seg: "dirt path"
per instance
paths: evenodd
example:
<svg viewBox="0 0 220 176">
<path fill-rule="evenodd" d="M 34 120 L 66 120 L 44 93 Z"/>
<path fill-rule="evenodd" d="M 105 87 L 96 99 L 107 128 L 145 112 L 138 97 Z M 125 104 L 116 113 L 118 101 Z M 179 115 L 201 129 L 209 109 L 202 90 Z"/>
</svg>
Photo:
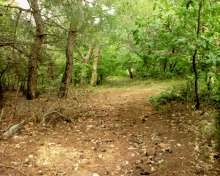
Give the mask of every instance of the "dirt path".
<svg viewBox="0 0 220 176">
<path fill-rule="evenodd" d="M 162 112 L 154 111 L 146 100 L 149 95 L 156 95 L 161 89 L 154 90 L 144 87 L 131 87 L 127 88 L 102 89 L 94 93 L 90 93 L 80 99 L 73 96 L 65 100 L 43 98 L 31 102 L 21 98 L 18 103 L 18 109 L 23 109 L 16 113 L 22 118 L 32 115 L 39 116 L 49 111 L 56 110 L 65 115 L 75 118 L 75 123 L 70 123 L 57 120 L 52 121 L 50 125 L 42 126 L 33 124 L 32 122 L 27 125 L 19 132 L 9 139 L 4 139 L 0 140 L 0 175 L 56 175 L 79 176 L 93 176 L 113 175 L 117 176 L 128 175 L 179 175 L 218 175 L 218 169 L 214 162 L 210 160 L 210 156 L 201 157 L 201 138 L 200 133 L 195 125 L 205 115 L 201 112 L 195 112 L 183 106 L 174 104 Z M 10 117 L 10 107 L 13 114 L 13 106 L 8 99 L 5 107 Z M 56 114 L 51 114 L 51 119 L 59 119 Z M 2 127 L 7 123 L 7 118 L 2 120 Z"/>
</svg>

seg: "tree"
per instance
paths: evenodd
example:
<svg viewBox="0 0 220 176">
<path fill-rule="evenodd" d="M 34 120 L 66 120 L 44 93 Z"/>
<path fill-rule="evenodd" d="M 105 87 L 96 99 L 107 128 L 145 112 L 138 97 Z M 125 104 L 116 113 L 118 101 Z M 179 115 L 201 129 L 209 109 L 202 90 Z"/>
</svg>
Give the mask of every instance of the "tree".
<svg viewBox="0 0 220 176">
<path fill-rule="evenodd" d="M 38 1 L 36 0 L 28 0 L 28 2 L 32 10 L 32 14 L 33 14 L 36 26 L 36 36 L 33 44 L 31 50 L 31 54 L 29 58 L 29 72 L 27 86 L 27 98 L 28 100 L 35 99 L 37 95 L 36 96 L 37 86 L 37 71 L 38 61 L 40 53 L 41 46 L 43 42 L 44 38 L 44 23 L 41 14 L 41 12 L 38 6 Z"/>
<path fill-rule="evenodd" d="M 99 46 L 97 46 L 97 47 L 94 60 L 93 62 L 93 66 L 92 75 L 90 83 L 91 86 L 96 86 L 97 84 L 97 77 L 98 79 L 97 72 L 99 59 L 100 55 L 100 51 L 101 47 Z"/>
<path fill-rule="evenodd" d="M 75 25 L 71 22 L 69 31 L 68 36 L 68 40 L 66 52 L 66 66 L 62 81 L 62 83 L 60 89 L 60 97 L 62 97 L 66 98 L 68 94 L 68 89 L 70 85 L 71 81 L 73 66 L 73 56 L 74 40 L 75 39 L 76 31 Z"/>
</svg>

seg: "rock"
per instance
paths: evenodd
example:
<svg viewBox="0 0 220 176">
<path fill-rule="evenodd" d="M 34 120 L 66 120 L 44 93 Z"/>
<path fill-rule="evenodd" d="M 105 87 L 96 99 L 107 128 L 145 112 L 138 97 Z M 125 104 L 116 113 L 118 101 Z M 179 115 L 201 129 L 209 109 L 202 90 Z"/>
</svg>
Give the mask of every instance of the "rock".
<svg viewBox="0 0 220 176">
<path fill-rule="evenodd" d="M 93 129 L 94 129 L 94 126 L 92 125 L 87 125 L 87 129 L 90 129 L 88 130 Z"/>
<path fill-rule="evenodd" d="M 199 152 L 199 150 L 200 150 L 198 145 L 196 145 L 194 149 L 195 151 Z"/>
<path fill-rule="evenodd" d="M 161 143 L 157 145 L 159 146 L 163 149 L 165 149 L 169 147 L 171 145 L 169 144 Z"/>
<path fill-rule="evenodd" d="M 178 147 L 181 147 L 181 144 L 177 144 Z"/>
<path fill-rule="evenodd" d="M 153 160 L 153 156 L 149 156 L 149 159 L 152 160 Z"/>
<path fill-rule="evenodd" d="M 35 157 L 33 155 L 29 155 L 28 158 L 33 159 Z"/>
<path fill-rule="evenodd" d="M 158 164 L 162 164 L 164 162 L 162 158 L 161 160 L 158 161 Z"/>
<path fill-rule="evenodd" d="M 151 172 L 155 172 L 157 170 L 153 167 L 151 167 Z"/>
<path fill-rule="evenodd" d="M 104 174 L 107 175 L 109 174 L 109 171 L 105 171 Z"/>
<path fill-rule="evenodd" d="M 19 164 L 19 162 L 10 162 L 16 166 L 20 165 Z"/>
<path fill-rule="evenodd" d="M 108 151 L 105 149 L 100 150 L 103 152 L 104 152 Z"/>
<path fill-rule="evenodd" d="M 141 161 L 140 160 L 136 160 L 134 163 L 137 165 L 141 163 Z"/>
<path fill-rule="evenodd" d="M 160 142 L 163 141 L 159 138 L 154 138 L 154 141 L 156 142 Z"/>
<path fill-rule="evenodd" d="M 98 174 L 94 173 L 93 176 L 100 176 Z"/>
<path fill-rule="evenodd" d="M 116 170 L 119 171 L 122 169 L 120 165 L 116 165 Z"/>
<path fill-rule="evenodd" d="M 169 147 L 164 150 L 170 153 L 172 153 L 172 149 Z"/>
<path fill-rule="evenodd" d="M 20 149 L 21 148 L 20 144 L 16 144 L 15 147 L 16 149 Z"/>
<path fill-rule="evenodd" d="M 134 171 L 133 170 L 129 170 L 128 173 L 133 173 Z"/>
<path fill-rule="evenodd" d="M 151 161 L 151 165 L 152 163 L 154 166 L 155 162 L 156 161 Z"/>
<path fill-rule="evenodd" d="M 43 172 L 40 170 L 37 175 L 43 175 Z"/>
<path fill-rule="evenodd" d="M 122 126 L 119 124 L 115 124 L 114 127 L 116 128 L 120 128 Z"/>
</svg>

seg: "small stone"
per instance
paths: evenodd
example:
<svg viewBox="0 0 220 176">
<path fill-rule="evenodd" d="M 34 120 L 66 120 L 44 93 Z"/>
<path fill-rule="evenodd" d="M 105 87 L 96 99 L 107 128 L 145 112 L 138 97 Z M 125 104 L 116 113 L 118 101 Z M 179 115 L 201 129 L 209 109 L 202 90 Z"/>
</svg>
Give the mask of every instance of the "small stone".
<svg viewBox="0 0 220 176">
<path fill-rule="evenodd" d="M 105 171 L 104 174 L 107 175 L 109 174 L 109 171 Z"/>
<path fill-rule="evenodd" d="M 161 139 L 159 138 L 155 138 L 154 141 L 161 142 Z"/>
<path fill-rule="evenodd" d="M 172 153 L 172 149 L 169 147 L 164 150 L 170 153 Z"/>
<path fill-rule="evenodd" d="M 169 144 L 161 143 L 157 145 L 159 145 L 162 149 L 168 148 L 170 145 Z"/>
<path fill-rule="evenodd" d="M 21 148 L 20 144 L 16 144 L 15 147 L 16 149 L 20 149 Z"/>
<path fill-rule="evenodd" d="M 153 160 L 153 156 L 149 156 L 149 159 L 152 160 Z"/>
<path fill-rule="evenodd" d="M 123 161 L 124 165 L 128 165 L 129 163 L 129 161 L 124 161 L 124 163 Z"/>
<path fill-rule="evenodd" d="M 151 167 L 151 172 L 155 172 L 157 170 L 153 167 Z"/>
<path fill-rule="evenodd" d="M 122 169 L 120 165 L 116 165 L 116 170 L 118 171 Z"/>
<path fill-rule="evenodd" d="M 19 164 L 19 162 L 10 162 L 16 166 L 20 165 Z"/>
<path fill-rule="evenodd" d="M 92 147 L 93 150 L 97 150 L 97 147 Z"/>
<path fill-rule="evenodd" d="M 106 152 L 107 150 L 106 149 L 102 149 L 102 152 Z"/>
<path fill-rule="evenodd" d="M 158 164 L 162 164 L 163 163 L 163 159 L 162 159 L 158 161 Z"/>
<path fill-rule="evenodd" d="M 43 172 L 40 170 L 38 173 L 38 175 L 43 175 Z"/>
<path fill-rule="evenodd" d="M 137 165 L 141 163 L 141 161 L 140 160 L 136 160 L 134 163 Z"/>
<path fill-rule="evenodd" d="M 80 157 L 82 159 L 84 159 L 84 155 L 81 154 Z"/>
<path fill-rule="evenodd" d="M 98 174 L 94 173 L 93 176 L 100 176 Z"/>
<path fill-rule="evenodd" d="M 120 124 L 115 124 L 115 126 L 114 124 L 115 128 L 120 128 L 121 127 Z"/>
<path fill-rule="evenodd" d="M 154 166 L 155 162 L 156 161 L 151 161 L 151 165 L 152 163 Z"/>
<path fill-rule="evenodd" d="M 178 147 L 181 147 L 181 144 L 177 144 Z"/>
<path fill-rule="evenodd" d="M 33 155 L 29 155 L 28 158 L 33 159 L 35 157 Z"/>
</svg>

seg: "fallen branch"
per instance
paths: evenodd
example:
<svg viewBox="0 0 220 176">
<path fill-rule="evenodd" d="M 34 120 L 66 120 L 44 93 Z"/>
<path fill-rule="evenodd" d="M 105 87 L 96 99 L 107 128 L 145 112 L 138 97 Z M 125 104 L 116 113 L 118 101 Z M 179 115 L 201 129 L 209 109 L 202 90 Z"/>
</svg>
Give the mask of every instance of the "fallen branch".
<svg viewBox="0 0 220 176">
<path fill-rule="evenodd" d="M 7 137 L 6 138 L 11 136 L 17 132 L 19 128 L 20 128 L 30 122 L 34 117 L 34 116 L 29 119 L 18 124 L 14 125 L 8 129 L 4 134 L 3 132 L 3 136 Z"/>
<path fill-rule="evenodd" d="M 30 176 L 28 175 L 19 169 L 15 167 L 11 166 L 7 166 L 7 165 L 0 164 L 0 167 L 11 168 L 18 171 L 24 175 L 26 176 Z"/>
<path fill-rule="evenodd" d="M 56 111 L 51 111 L 53 112 L 46 113 L 43 117 L 41 123 L 41 124 L 45 125 L 45 121 L 47 117 L 51 114 L 56 113 L 60 116 L 71 122 L 73 122 L 72 118 L 67 117 L 62 114 L 61 113 Z M 50 119 L 49 123 L 50 123 L 54 120 L 58 118 L 59 117 L 55 117 L 51 119 Z"/>
</svg>

